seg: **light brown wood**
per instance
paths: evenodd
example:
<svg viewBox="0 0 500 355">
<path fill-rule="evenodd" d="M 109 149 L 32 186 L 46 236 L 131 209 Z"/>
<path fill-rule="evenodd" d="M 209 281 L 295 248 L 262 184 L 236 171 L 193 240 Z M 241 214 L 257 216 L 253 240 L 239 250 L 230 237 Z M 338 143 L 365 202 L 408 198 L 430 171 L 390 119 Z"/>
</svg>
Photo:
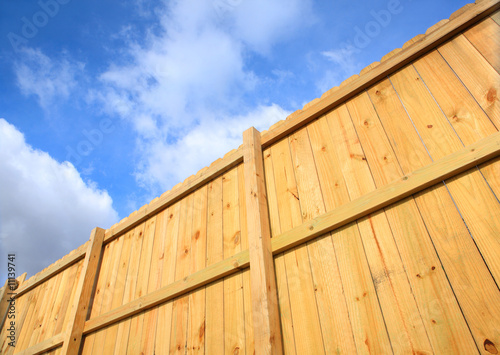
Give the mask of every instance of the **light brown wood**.
<svg viewBox="0 0 500 355">
<path fill-rule="evenodd" d="M 245 194 L 246 204 L 250 262 L 250 274 L 252 305 L 252 314 L 256 353 L 261 354 L 283 354 L 282 339 L 280 328 L 279 314 L 274 266 L 271 244 L 269 216 L 268 212 L 260 134 L 256 129 L 252 127 L 243 133 L 243 143 L 245 186 Z"/>
<path fill-rule="evenodd" d="M 76 293 L 77 298 L 70 312 L 70 323 L 66 331 L 67 335 L 64 339 L 63 349 L 62 350 L 63 354 L 74 354 L 78 353 L 82 341 L 83 329 L 86 319 L 94 285 L 96 280 L 97 270 L 102 254 L 102 247 L 105 231 L 100 228 L 95 228 L 91 234 L 89 243 L 82 269 L 83 274 L 80 278 Z"/>
<path fill-rule="evenodd" d="M 385 77 L 390 74 L 398 70 L 435 47 L 445 42 L 471 25 L 488 16 L 500 8 L 500 3 L 496 0 L 485 0 L 477 4 L 464 14 L 445 24 L 435 31 L 427 35 L 418 42 L 383 62 L 371 70 L 337 91 L 321 100 L 316 104 L 301 112 L 296 116 L 291 119 L 286 120 L 285 123 L 268 132 L 262 136 L 262 140 L 263 148 L 266 148 L 297 129 L 326 113 L 338 105 L 353 97 Z"/>
<path fill-rule="evenodd" d="M 36 344 L 22 351 L 15 353 L 21 355 L 35 355 L 42 354 L 53 349 L 58 347 L 62 345 L 64 341 L 65 335 L 61 333 L 54 336 L 50 338 Z"/>
<path fill-rule="evenodd" d="M 242 272 L 238 272 L 224 279 L 224 348 L 225 353 L 246 352 L 245 324 L 244 311 L 243 286 Z M 234 168 L 222 176 L 222 189 L 223 207 L 222 216 L 224 251 L 224 258 L 229 258 L 241 251 L 241 233 L 239 207 L 239 193 L 238 170 Z"/>
<path fill-rule="evenodd" d="M 148 219 L 175 202 L 179 201 L 200 187 L 204 185 L 209 181 L 219 176 L 241 163 L 243 160 L 242 150 L 238 149 L 222 159 L 213 163 L 210 167 L 196 175 L 193 179 L 184 183 L 177 188 L 174 187 L 173 189 L 148 205 L 142 210 L 122 223 L 120 223 L 106 231 L 105 243 L 109 243 L 108 242 Z"/>
<path fill-rule="evenodd" d="M 318 354 L 325 353 L 314 288 L 314 281 L 310 264 L 308 245 L 301 245 L 284 253 L 284 260 L 290 304 L 296 352 L 300 354 L 309 352 Z M 299 199 L 298 192 L 288 138 L 272 146 L 273 164 L 276 189 L 276 198 L 278 205 L 281 232 L 285 232 L 302 223 L 302 216 Z M 272 245 L 275 239 L 280 237 L 272 237 Z"/>
<path fill-rule="evenodd" d="M 486 59 L 497 72 L 500 72 L 500 57 L 498 53 L 500 53 L 500 26 L 491 18 L 486 18 L 486 19 L 464 32 L 465 36 Z"/>
<path fill-rule="evenodd" d="M 223 280 L 221 279 L 206 286 L 206 309 L 205 350 L 207 354 L 218 354 L 224 352 L 224 305 L 222 301 L 224 296 L 223 291 Z M 222 262 L 224 258 L 223 251 L 222 214 L 223 209 L 222 202 L 222 176 L 208 183 L 207 245 L 207 266 L 209 267 L 219 262 Z"/>
<path fill-rule="evenodd" d="M 292 318 L 289 294 L 284 258 L 284 254 L 280 253 L 274 257 L 276 278 L 281 325 L 283 344 L 283 349 L 285 354 L 293 354 L 296 352 Z M 271 237 L 281 234 L 281 229 L 279 217 L 278 204 L 273 165 L 273 157 L 270 147 L 263 152 L 267 192 L 268 206 L 270 219 L 271 233 Z"/>
<path fill-rule="evenodd" d="M 85 244 L 76 249 L 74 253 L 67 256 L 59 260 L 52 265 L 44 271 L 37 274 L 33 276 L 25 282 L 23 284 L 17 291 L 17 297 L 19 297 L 25 293 L 41 284 L 56 274 L 60 272 L 81 260 L 84 259 L 87 248 L 86 242 Z"/>
<path fill-rule="evenodd" d="M 445 179 L 456 175 L 488 160 L 500 155 L 500 132 L 495 134 L 446 157 L 413 172 L 394 182 L 341 206 L 334 211 L 328 212 L 312 220 L 283 233 L 279 237 L 272 238 L 273 254 L 287 250 L 367 215 L 435 184 Z"/>
</svg>

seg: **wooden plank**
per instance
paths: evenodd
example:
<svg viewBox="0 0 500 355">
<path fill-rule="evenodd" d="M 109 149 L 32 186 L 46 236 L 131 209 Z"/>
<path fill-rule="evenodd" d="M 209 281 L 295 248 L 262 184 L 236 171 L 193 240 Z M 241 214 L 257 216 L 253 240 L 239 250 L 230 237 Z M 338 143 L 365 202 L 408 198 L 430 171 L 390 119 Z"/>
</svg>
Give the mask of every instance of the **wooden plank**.
<svg viewBox="0 0 500 355">
<path fill-rule="evenodd" d="M 430 131 L 431 135 L 425 135 L 426 144 L 432 144 L 431 139 L 436 146 L 441 144 L 442 139 L 440 135 L 450 135 L 450 139 L 454 137 L 453 149 L 460 149 L 462 144 L 469 145 L 498 131 L 488 117 L 457 77 L 438 51 L 433 51 L 413 64 L 418 74 L 412 71 L 408 74 L 413 75 L 413 79 L 421 78 L 425 84 L 426 88 L 421 85 L 423 90 L 428 89 L 439 106 L 433 116 L 441 117 L 440 109 L 445 115 L 447 119 L 440 119 L 437 127 L 429 120 L 432 116 L 427 114 L 424 120 L 425 126 L 417 125 L 419 131 Z M 418 114 L 419 106 L 418 102 L 414 102 L 411 109 L 410 118 Z M 398 90 L 407 90 L 412 83 L 408 83 Z M 449 154 L 449 149 L 436 158 Z M 406 99 L 405 105 L 410 103 Z M 417 120 L 416 125 L 422 120 Z M 460 136 L 460 140 L 454 136 Z M 436 132 L 436 128 L 441 131 Z"/>
<path fill-rule="evenodd" d="M 498 129 L 500 128 L 500 102 L 498 98 L 498 92 L 500 92 L 500 75 L 462 34 L 444 45 L 438 48 L 439 52 L 471 93 Z"/>
<path fill-rule="evenodd" d="M 58 347 L 62 345 L 64 341 L 65 334 L 61 333 L 54 336 L 36 344 L 22 351 L 15 353 L 21 355 L 36 355 L 41 354 L 50 350 Z"/>
<path fill-rule="evenodd" d="M 361 345 L 366 341 L 372 344 L 374 351 L 377 347 L 378 339 L 383 340 L 383 335 L 371 336 L 379 330 L 376 318 L 372 325 L 362 324 L 366 318 L 377 312 L 384 328 L 379 308 L 377 302 L 375 292 L 370 292 L 368 299 L 364 298 L 362 303 L 346 302 L 346 299 L 354 299 L 364 293 L 357 294 L 367 281 L 371 282 L 363 250 L 358 248 L 359 235 L 355 225 L 334 233 L 333 238 L 331 234 L 327 234 L 308 243 L 308 248 L 316 298 L 324 345 L 326 353 L 356 353 L 355 339 Z M 321 165 L 316 164 L 309 137 L 310 125 L 290 135 L 290 145 L 302 215 L 302 221 L 308 221 L 325 212 L 325 198 L 326 190 L 326 186 L 321 185 L 317 172 Z M 346 245 L 345 238 L 352 238 L 354 242 L 352 253 L 353 258 L 361 258 L 351 265 L 347 262 L 347 255 L 341 255 L 341 250 Z M 351 272 L 357 276 L 355 280 L 351 279 Z M 360 326 L 353 327 L 352 322 Z M 342 260 L 346 261 L 343 265 Z"/>
<path fill-rule="evenodd" d="M 175 273 L 175 280 L 177 281 L 188 276 L 190 271 L 191 253 L 192 222 L 193 216 L 193 208 L 194 196 L 191 194 L 180 201 L 180 219 L 177 252 L 177 259 Z M 187 344 L 187 329 L 189 306 L 189 299 L 186 295 L 174 300 L 172 314 L 172 322 L 170 338 L 170 353 L 183 354 L 186 352 Z"/>
<path fill-rule="evenodd" d="M 137 285 L 137 280 L 138 272 L 144 239 L 144 233 L 145 223 L 144 223 L 134 228 L 132 232 L 130 259 L 128 261 L 128 266 L 127 273 L 125 277 L 124 293 L 123 294 L 122 305 L 129 303 L 130 301 L 134 299 Z M 119 355 L 125 353 L 128 345 L 131 322 L 131 317 L 122 321 L 118 325 L 118 329 L 116 335 L 114 354 Z"/>
<path fill-rule="evenodd" d="M 85 257 L 85 253 L 87 248 L 86 242 L 85 244 L 76 249 L 74 253 L 68 255 L 57 261 L 52 265 L 45 270 L 33 276 L 25 282 L 22 285 L 17 291 L 17 297 L 19 297 L 25 293 L 41 284 L 56 274 L 60 272 L 81 260 Z"/>
<path fill-rule="evenodd" d="M 224 298 L 223 279 L 206 286 L 206 309 L 205 350 L 207 354 L 220 354 L 224 352 Z M 222 176 L 208 183 L 208 192 L 207 239 L 207 266 L 212 266 L 223 261 L 224 257 L 223 252 L 222 211 Z"/>
<path fill-rule="evenodd" d="M 193 203 L 193 211 L 191 241 L 191 249 L 190 274 L 204 269 L 206 265 L 207 229 L 207 186 L 205 185 L 193 193 L 194 202 Z M 187 353 L 192 354 L 204 354 L 205 350 L 205 310 L 206 306 L 205 301 L 205 287 L 190 293 L 188 297 L 189 305 L 187 343 Z"/>
<path fill-rule="evenodd" d="M 61 285 L 62 274 L 67 272 L 67 269 L 63 272 L 56 275 L 53 279 L 54 280 L 50 297 L 46 303 L 46 307 L 43 311 L 43 317 L 40 322 L 39 326 L 38 335 L 34 340 L 33 345 L 41 342 L 53 336 L 51 334 L 49 335 L 47 331 L 49 327 L 52 322 L 52 313 L 56 307 L 57 296 Z"/>
<path fill-rule="evenodd" d="M 102 254 L 102 245 L 104 237 L 104 230 L 100 228 L 95 228 L 91 233 L 90 240 L 82 268 L 82 276 L 80 277 L 76 292 L 77 297 L 70 312 L 70 321 L 66 331 L 68 335 L 64 337 L 64 342 L 62 352 L 65 354 L 74 354 L 78 352 L 82 341 L 83 329 L 86 319 L 94 285 L 96 280 L 97 270 Z"/>
<path fill-rule="evenodd" d="M 31 300 L 26 318 L 22 329 L 20 329 L 18 338 L 16 344 L 16 348 L 11 350 L 13 352 L 23 350 L 29 347 L 29 343 L 31 339 L 31 335 L 35 328 L 36 319 L 38 315 L 37 312 L 41 305 L 46 294 L 48 282 L 46 281 L 34 290 L 36 293 L 34 297 Z"/>
<path fill-rule="evenodd" d="M 500 59 L 498 53 L 500 53 L 500 26 L 491 18 L 487 18 L 464 32 L 464 35 L 485 58 L 494 69 L 498 72 L 500 72 Z"/>
<path fill-rule="evenodd" d="M 154 216 L 145 222 L 143 236 L 143 242 L 138 266 L 137 273 L 137 281 L 134 294 L 131 299 L 135 299 L 136 300 L 143 296 L 148 294 L 149 271 L 153 250 L 157 216 Z M 126 353 L 136 354 L 140 352 L 141 338 L 138 334 L 142 334 L 144 323 L 144 311 L 132 317 L 130 324 L 129 339 Z M 115 309 L 115 310 L 120 309 L 120 307 Z"/>
<path fill-rule="evenodd" d="M 500 295 L 494 295 L 496 287 L 491 281 L 478 276 L 487 269 L 457 210 L 444 185 L 437 186 L 419 193 L 416 197 L 416 202 L 418 206 L 455 294 L 473 334 L 478 320 L 483 325 L 488 323 L 488 317 L 491 307 L 483 307 L 481 320 L 477 319 L 477 308 L 484 303 L 483 293 L 493 300 Z M 407 162 L 407 169 L 411 171 L 432 162 L 418 135 L 409 119 L 404 120 L 400 119 L 406 115 L 397 95 L 390 83 L 386 82 L 373 88 L 369 92 L 376 109 L 394 147 L 400 147 L 404 140 L 405 152 L 397 148 L 396 153 L 399 161 Z M 468 107 L 469 101 L 464 97 L 454 104 L 457 112 L 472 112 L 475 107 Z M 441 91 L 434 97 L 441 105 L 441 98 L 446 98 L 441 106 L 444 113 L 449 109 L 445 91 Z M 419 72 L 433 93 L 434 85 L 430 85 L 423 71 Z M 427 159 L 422 160 L 412 159 L 411 152 Z M 441 77 L 446 82 L 451 80 L 444 70 Z M 451 96 L 461 92 L 459 87 L 454 87 Z M 425 114 L 426 123 L 434 125 L 434 121 L 429 121 L 429 116 Z M 477 341 L 479 337 L 475 336 L 478 349 L 482 349 L 482 344 Z M 424 131 L 422 139 L 428 139 Z M 432 62 L 439 69 L 439 63 Z M 481 127 L 480 121 L 474 126 Z M 459 126 L 454 131 L 462 131 Z M 476 281 L 482 284 L 473 285 Z M 418 62 L 425 61 L 428 56 Z M 415 67 L 420 68 L 420 63 Z"/>
<path fill-rule="evenodd" d="M 48 308 L 51 303 L 54 293 L 54 287 L 57 280 L 57 276 L 56 276 L 46 281 L 47 286 L 45 294 L 43 300 L 40 304 L 35 311 L 36 317 L 33 324 L 33 328 L 29 338 L 29 342 L 25 343 L 27 348 L 33 346 L 39 342 L 40 331 L 44 324 L 43 322 L 47 312 Z"/>
<path fill-rule="evenodd" d="M 285 354 L 296 354 L 294 334 L 287 279 L 283 252 L 274 257 L 279 307 L 280 311 L 280 315 L 283 349 Z M 270 221 L 271 237 L 281 234 L 276 188 L 273 165 L 273 157 L 270 147 L 263 152 L 266 184 Z"/>
<path fill-rule="evenodd" d="M 498 11 L 496 12 L 490 16 L 499 26 L 500 24 L 500 11 Z"/>
<path fill-rule="evenodd" d="M 403 263 L 429 337 L 430 342 L 435 352 L 442 353 L 451 349 L 458 353 L 473 353 L 477 350 L 452 289 L 447 278 L 419 210 L 414 199 L 411 197 L 385 209 Z M 366 147 L 365 142 L 370 141 L 372 151 L 364 149 L 369 166 L 379 165 L 377 169 L 372 169 L 375 183 L 379 186 L 383 186 L 392 180 L 396 171 L 401 177 L 403 173 L 397 162 L 397 158 L 367 94 L 362 94 L 347 104 L 362 146 Z M 402 101 L 408 100 L 409 105 L 405 106 L 411 116 L 410 111 L 417 110 L 417 97 L 426 115 L 432 115 L 435 109 L 425 95 L 429 95 L 427 91 L 418 87 L 421 83 L 412 76 L 412 87 L 409 83 L 404 86 L 408 92 L 398 92 Z M 407 67 L 390 78 L 402 76 L 413 71 L 413 67 Z M 425 307 L 432 303 L 439 304 L 440 312 L 435 312 Z M 373 152 L 390 152 L 381 158 Z M 443 147 L 436 145 L 436 149 L 443 149 Z"/>
<path fill-rule="evenodd" d="M 163 261 L 162 281 L 161 283 L 162 287 L 169 285 L 175 281 L 175 271 L 180 216 L 180 203 L 179 202 L 169 207 L 167 215 L 168 216 L 167 225 L 165 233 L 165 247 Z M 158 313 L 158 318 L 156 326 L 155 351 L 157 353 L 165 353 L 169 351 L 170 347 L 170 338 L 172 319 L 172 310 L 173 302 L 167 302 L 167 303 L 159 306 Z"/>
<path fill-rule="evenodd" d="M 197 189 L 204 185 L 209 181 L 223 174 L 239 164 L 243 161 L 242 149 L 237 149 L 232 153 L 213 163 L 205 170 L 200 172 L 192 179 L 184 183 L 179 187 L 174 189 L 163 195 L 157 200 L 153 201 L 143 210 L 139 211 L 122 223 L 120 223 L 106 231 L 105 244 L 155 215 L 162 210 L 176 202 L 181 200 Z"/>
<path fill-rule="evenodd" d="M 419 41 L 408 47 L 354 80 L 348 84 L 341 87 L 330 95 L 326 96 L 310 107 L 300 112 L 297 116 L 288 119 L 282 124 L 262 135 L 262 140 L 263 148 L 266 148 L 292 132 L 324 114 L 368 88 L 374 84 L 420 57 L 437 46 L 445 42 L 459 33 L 493 13 L 500 8 L 500 3 L 496 0 L 484 0 L 477 3 L 469 10 L 463 14 L 445 24 L 436 30 L 428 34 Z"/>
<path fill-rule="evenodd" d="M 418 353 L 432 350 L 429 343 L 420 317 L 415 317 L 415 312 L 418 316 L 418 310 L 395 243 L 385 213 L 382 211 L 357 222 L 361 239 L 359 248 L 364 249 L 378 300 L 382 310 L 393 351 L 397 353 Z M 331 210 L 376 189 L 375 185 L 361 147 L 352 125 L 343 125 L 343 120 L 339 116 L 341 110 L 349 123 L 348 113 L 345 105 L 308 126 L 308 130 L 314 155 L 327 211 Z M 349 246 L 349 242 L 334 236 L 334 240 L 339 239 L 336 243 L 343 242 Z M 354 296 L 365 302 L 366 296 L 362 297 Z M 348 275 L 343 277 L 349 279 L 353 276 Z M 355 261 L 346 265 L 359 263 Z M 351 243 L 357 240 L 353 237 Z M 354 272 L 350 275 L 358 275 Z"/>
<path fill-rule="evenodd" d="M 119 262 L 125 239 L 123 235 L 122 237 L 115 239 L 112 244 L 109 263 L 109 267 L 106 278 L 105 285 L 103 292 L 103 300 L 101 305 L 100 314 L 104 313 L 112 309 L 112 299 L 114 290 L 116 283 L 117 274 L 119 269 Z M 96 354 L 101 353 L 105 345 L 105 339 L 108 328 L 96 333 L 93 348 L 93 353 Z"/>
<path fill-rule="evenodd" d="M 71 268 L 67 270 L 69 274 L 69 279 L 70 281 L 66 290 L 65 291 L 62 302 L 61 307 L 57 316 L 57 322 L 55 326 L 54 334 L 58 334 L 64 331 L 62 329 L 66 329 L 69 322 L 70 314 L 70 307 L 67 306 L 73 301 L 75 296 L 77 285 L 82 273 L 81 273 L 83 266 L 83 259 L 81 261 L 71 267 Z"/>
<path fill-rule="evenodd" d="M 308 353 L 320 354 L 325 352 L 316 301 L 313 276 L 310 265 L 308 246 L 303 245 L 284 253 L 284 261 L 287 279 L 296 350 L 297 354 Z M 293 166 L 288 139 L 286 139 L 272 146 L 273 165 L 279 214 L 281 233 L 285 232 L 302 223 L 302 216 Z M 272 240 L 272 245 L 280 237 L 275 237 Z"/>
<path fill-rule="evenodd" d="M 48 315 L 47 322 L 46 320 L 47 325 L 45 333 L 45 337 L 49 338 L 60 333 L 54 333 L 57 323 L 59 316 L 60 311 L 61 313 L 61 307 L 64 303 L 63 298 L 68 288 L 70 283 L 70 287 L 73 285 L 69 277 L 72 271 L 71 267 L 70 269 L 65 270 L 59 274 L 61 277 L 58 288 L 57 287 L 57 292 L 54 296 L 54 302 Z M 74 265 L 72 268 L 74 269 Z"/>
<path fill-rule="evenodd" d="M 150 293 L 161 288 L 163 268 L 164 264 L 163 262 L 167 227 L 169 212 L 169 208 L 159 213 L 156 218 L 156 229 L 154 235 L 153 249 L 150 263 L 148 288 L 146 293 Z M 142 334 L 137 334 L 137 336 L 141 341 L 139 352 L 146 354 L 155 352 L 155 341 L 159 307 L 155 307 L 144 314 L 144 324 L 142 330 Z"/>
<path fill-rule="evenodd" d="M 109 296 L 111 305 L 110 310 L 122 305 L 125 289 L 125 283 L 131 254 L 132 240 L 134 236 L 134 231 L 132 230 L 122 236 L 123 242 L 122 249 L 119 260 L 117 260 L 114 270 L 116 276 L 113 289 L 111 290 L 112 294 Z M 103 354 L 112 354 L 115 349 L 116 339 L 119 326 L 117 324 L 108 328 L 104 333 L 104 343 L 102 347 Z"/>
<path fill-rule="evenodd" d="M 98 272 L 97 285 L 96 284 L 94 295 L 90 312 L 90 319 L 94 318 L 100 315 L 102 306 L 105 302 L 105 294 L 107 278 L 111 267 L 111 263 L 110 263 L 116 242 L 114 241 L 105 245 L 103 249 L 101 264 Z M 92 334 L 86 337 L 84 342 L 82 351 L 82 355 L 92 354 L 94 345 L 95 339 L 98 334 Z"/>
<path fill-rule="evenodd" d="M 244 174 L 245 180 L 245 196 L 247 220 L 241 222 L 247 224 L 249 246 L 252 307 L 252 315 L 256 352 L 264 354 L 279 354 L 283 353 L 282 343 L 273 257 L 271 248 L 270 227 L 268 212 L 260 134 L 256 129 L 252 127 L 243 133 Z"/>
<path fill-rule="evenodd" d="M 404 198 L 427 188 L 443 180 L 456 175 L 473 167 L 500 155 L 500 134 L 496 133 L 480 141 L 446 157 L 404 176 L 399 180 L 378 189 L 339 207 L 334 211 L 328 212 L 310 221 L 284 232 L 277 237 L 272 238 L 273 254 L 288 250 L 307 241 L 354 221 Z"/>
<path fill-rule="evenodd" d="M 226 353 L 236 353 L 240 352 L 245 353 L 246 347 L 243 290 L 242 277 L 242 273 L 237 273 L 224 279 L 224 344 Z M 224 247 L 223 251 L 225 259 L 229 258 L 241 251 L 241 231 L 240 226 L 239 203 L 238 172 L 236 168 L 223 175 L 222 182 L 223 214 L 222 212 L 223 237 Z"/>
<path fill-rule="evenodd" d="M 492 193 L 479 171 L 470 171 L 447 181 L 447 187 L 481 253 L 489 268 L 498 283 L 500 279 L 500 264 L 495 256 L 500 252 L 500 245 L 496 237 L 500 234 L 500 224 L 499 220 L 500 212 L 497 199 Z M 418 93 L 409 92 L 407 83 L 412 82 L 417 74 L 412 70 L 402 70 L 391 79 L 405 106 L 411 107 L 407 109 L 430 155 L 435 159 L 443 157 L 460 148 L 463 142 L 467 144 L 476 140 L 467 130 L 453 130 L 437 108 L 434 114 L 427 108 L 424 115 L 421 110 L 412 107 L 426 102 L 437 107 L 434 99 L 442 101 L 440 96 L 433 98 L 424 86 Z M 475 130 L 478 137 L 491 135 L 495 131 L 492 127 L 488 128 L 481 124 L 475 124 Z M 442 135 L 438 137 L 423 126 L 439 127 Z M 459 100 L 461 107 L 467 107 L 467 100 Z M 478 115 L 477 120 L 488 121 L 483 117 Z M 481 67 L 473 69 L 481 72 Z M 473 102 L 468 106 L 477 106 Z M 478 344 L 481 342 L 476 337 Z M 474 67 L 475 63 L 470 65 Z"/>
<path fill-rule="evenodd" d="M 255 340 L 253 327 L 252 310 L 251 283 L 250 285 L 250 270 L 248 269 L 242 271 L 243 292 L 244 306 L 244 314 L 246 350 L 247 353 L 251 354 L 255 353 Z M 244 164 L 240 164 L 237 168 L 238 172 L 239 205 L 241 232 L 240 236 L 241 240 L 241 250 L 249 250 L 248 226 L 246 222 L 247 218 L 246 198 L 245 187 Z"/>
<path fill-rule="evenodd" d="M 447 178 L 500 155 L 500 132 L 490 136 L 451 155 L 419 169 L 395 182 L 365 195 L 337 208 L 334 213 L 330 211 L 318 217 L 311 221 L 295 227 L 288 228 L 280 235 L 272 239 L 273 254 L 278 254 L 356 220 L 437 183 Z M 126 318 L 174 298 L 214 281 L 248 267 L 249 263 L 248 251 L 243 251 L 230 258 L 216 263 L 186 278 L 136 300 L 98 317 L 93 317 L 85 323 L 84 334 L 90 333 L 107 325 Z M 296 200 L 285 185 L 284 195 L 289 195 Z M 284 214 L 279 218 L 289 222 L 289 214 Z M 277 152 L 279 161 L 283 159 Z"/>
</svg>

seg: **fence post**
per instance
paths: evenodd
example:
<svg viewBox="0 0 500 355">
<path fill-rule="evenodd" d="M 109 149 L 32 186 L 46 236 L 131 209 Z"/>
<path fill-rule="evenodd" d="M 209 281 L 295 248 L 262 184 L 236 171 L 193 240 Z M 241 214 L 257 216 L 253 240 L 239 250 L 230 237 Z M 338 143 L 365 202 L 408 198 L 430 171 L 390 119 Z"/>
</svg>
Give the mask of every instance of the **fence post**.
<svg viewBox="0 0 500 355">
<path fill-rule="evenodd" d="M 252 314 L 255 342 L 255 354 L 283 354 L 282 341 L 273 256 L 271 246 L 270 225 L 268 211 L 260 132 L 253 127 L 243 132 L 243 145 L 244 171 L 249 248 L 252 309 Z"/>
<path fill-rule="evenodd" d="M 102 247 L 105 233 L 105 229 L 96 228 L 92 230 L 89 244 L 86 252 L 82 270 L 82 276 L 80 277 L 76 292 L 77 298 L 71 310 L 70 320 L 64 340 L 61 354 L 78 354 L 81 346 L 84 326 L 90 305 L 90 301 L 97 273 L 97 269 L 102 255 Z"/>
</svg>

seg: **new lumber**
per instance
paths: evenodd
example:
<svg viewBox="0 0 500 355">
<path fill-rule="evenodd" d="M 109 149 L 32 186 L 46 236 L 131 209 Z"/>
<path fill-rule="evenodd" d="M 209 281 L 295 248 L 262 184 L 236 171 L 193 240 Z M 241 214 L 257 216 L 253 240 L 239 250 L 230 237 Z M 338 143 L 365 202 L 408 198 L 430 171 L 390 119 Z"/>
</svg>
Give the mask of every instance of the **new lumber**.
<svg viewBox="0 0 500 355">
<path fill-rule="evenodd" d="M 331 110 L 338 105 L 348 100 L 379 81 L 420 57 L 437 46 L 440 45 L 482 19 L 490 15 L 500 8 L 500 2 L 497 0 L 484 0 L 477 3 L 467 11 L 461 15 L 447 22 L 436 30 L 428 34 L 417 42 L 386 60 L 382 62 L 371 70 L 356 78 L 351 82 L 346 85 L 342 86 L 336 91 L 320 100 L 315 104 L 302 111 L 294 117 L 288 119 L 282 124 L 262 135 L 262 140 L 263 148 L 266 148 L 282 138 Z"/>
<path fill-rule="evenodd" d="M 425 189 L 441 181 L 461 173 L 473 167 L 496 157 L 500 155 L 500 133 L 496 133 L 446 157 L 413 172 L 396 181 L 341 206 L 314 219 L 273 238 L 271 242 L 273 255 L 283 252 L 376 211 L 402 199 Z M 245 250 L 231 257 L 216 263 L 183 279 L 177 281 L 152 293 L 137 299 L 116 309 L 89 320 L 85 323 L 83 334 L 87 334 L 165 302 L 200 287 L 246 268 L 249 266 L 249 251 Z"/>
<path fill-rule="evenodd" d="M 50 350 L 58 347 L 62 345 L 66 336 L 64 333 L 60 333 L 46 340 L 24 350 L 20 352 L 16 353 L 16 355 L 35 355 L 42 354 Z M 76 354 L 78 353 L 73 353 Z"/>
<path fill-rule="evenodd" d="M 102 253 L 102 246 L 104 238 L 105 230 L 100 228 L 94 228 L 91 234 L 90 240 L 83 265 L 82 273 L 76 290 L 76 294 L 78 298 L 75 302 L 70 314 L 71 318 L 67 329 L 67 333 L 64 339 L 62 354 L 77 354 L 79 350 L 82 341 L 83 329 L 86 319 L 96 277 L 97 270 Z"/>
<path fill-rule="evenodd" d="M 243 132 L 243 145 L 246 204 L 250 262 L 250 271 L 252 306 L 252 314 L 256 352 L 260 354 L 283 354 L 275 275 L 271 243 L 269 216 L 267 207 L 266 188 L 264 178 L 264 170 L 260 137 L 260 132 L 253 127 Z"/>
</svg>

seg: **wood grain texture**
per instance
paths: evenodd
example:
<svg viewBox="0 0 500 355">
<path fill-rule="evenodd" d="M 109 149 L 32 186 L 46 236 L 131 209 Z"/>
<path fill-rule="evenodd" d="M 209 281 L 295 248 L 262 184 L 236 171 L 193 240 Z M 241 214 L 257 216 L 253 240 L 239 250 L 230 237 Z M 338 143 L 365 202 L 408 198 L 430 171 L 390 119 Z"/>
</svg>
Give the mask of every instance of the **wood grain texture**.
<svg viewBox="0 0 500 355">
<path fill-rule="evenodd" d="M 70 310 L 70 322 L 66 331 L 68 335 L 64 340 L 62 352 L 66 354 L 73 354 L 79 351 L 82 341 L 83 329 L 89 309 L 88 308 L 96 278 L 98 266 L 100 262 L 102 254 L 102 247 L 105 231 L 100 228 L 96 228 L 92 231 L 89 243 L 82 266 L 82 271 L 83 275 L 80 278 L 76 291 L 76 298 Z"/>
<path fill-rule="evenodd" d="M 247 226 L 250 261 L 250 268 L 253 326 L 256 352 L 263 354 L 279 354 L 283 353 L 279 314 L 273 257 L 272 253 L 270 233 L 270 226 L 264 177 L 264 170 L 260 137 L 260 133 L 253 127 L 243 133 L 244 173 L 244 195 L 240 197 L 246 199 L 246 220 L 240 221 Z"/>
<path fill-rule="evenodd" d="M 438 48 L 439 52 L 464 84 L 480 105 L 498 130 L 500 127 L 500 102 L 498 93 L 500 92 L 500 75 L 464 36 L 460 35 L 444 45 Z"/>
<path fill-rule="evenodd" d="M 416 201 L 434 245 L 462 310 L 474 336 L 479 349 L 483 347 L 484 339 L 495 338 L 490 334 L 483 338 L 485 329 L 496 329 L 492 322 L 491 314 L 496 312 L 490 307 L 494 302 L 488 303 L 486 299 L 496 299 L 499 295 L 492 279 L 482 258 L 469 234 L 468 230 L 447 190 L 444 185 L 437 185 L 416 195 Z M 399 162 L 408 162 L 403 166 L 410 171 L 417 169 L 430 163 L 431 160 L 420 138 L 409 119 L 401 119 L 405 116 L 404 109 L 393 88 L 384 84 L 375 87 L 369 92 L 382 122 L 394 147 L 399 147 L 404 144 L 405 150 L 395 149 Z M 461 101 L 454 104 L 457 111 L 464 112 L 474 112 L 474 107 L 469 104 L 478 105 L 473 101 L 469 101 L 465 96 Z M 477 317 L 476 308 L 482 308 L 483 317 Z M 441 105 L 441 99 L 444 95 L 441 91 L 441 95 L 435 96 L 437 102 Z M 449 95 L 460 93 L 460 87 L 455 87 L 454 92 Z M 425 83 L 427 78 L 419 71 Z M 482 329 L 481 334 L 476 331 L 478 327 Z M 441 107 L 446 108 L 446 99 Z M 422 159 L 413 159 L 414 154 Z M 449 78 L 443 74 L 444 82 Z M 483 113 L 482 118 L 489 121 Z M 482 127 L 479 123 L 474 127 Z M 428 60 L 426 56 L 421 61 Z M 430 87 L 432 94 L 434 87 Z M 443 115 L 442 119 L 447 120 Z"/>
<path fill-rule="evenodd" d="M 289 293 L 291 311 L 294 328 L 294 336 L 297 354 L 310 352 L 320 354 L 325 352 L 316 301 L 313 277 L 310 265 L 309 254 L 307 245 L 303 245 L 288 251 L 284 255 L 284 260 Z M 298 192 L 288 138 L 272 146 L 273 164 L 280 223 L 281 233 L 285 232 L 302 223 L 302 214 L 298 197 Z M 274 245 L 275 238 L 271 241 Z"/>
<path fill-rule="evenodd" d="M 486 19 L 464 32 L 464 35 L 485 58 L 494 69 L 498 72 L 500 72 L 500 57 L 498 53 L 500 53 L 500 26 L 491 18 L 486 18 Z"/>
</svg>

